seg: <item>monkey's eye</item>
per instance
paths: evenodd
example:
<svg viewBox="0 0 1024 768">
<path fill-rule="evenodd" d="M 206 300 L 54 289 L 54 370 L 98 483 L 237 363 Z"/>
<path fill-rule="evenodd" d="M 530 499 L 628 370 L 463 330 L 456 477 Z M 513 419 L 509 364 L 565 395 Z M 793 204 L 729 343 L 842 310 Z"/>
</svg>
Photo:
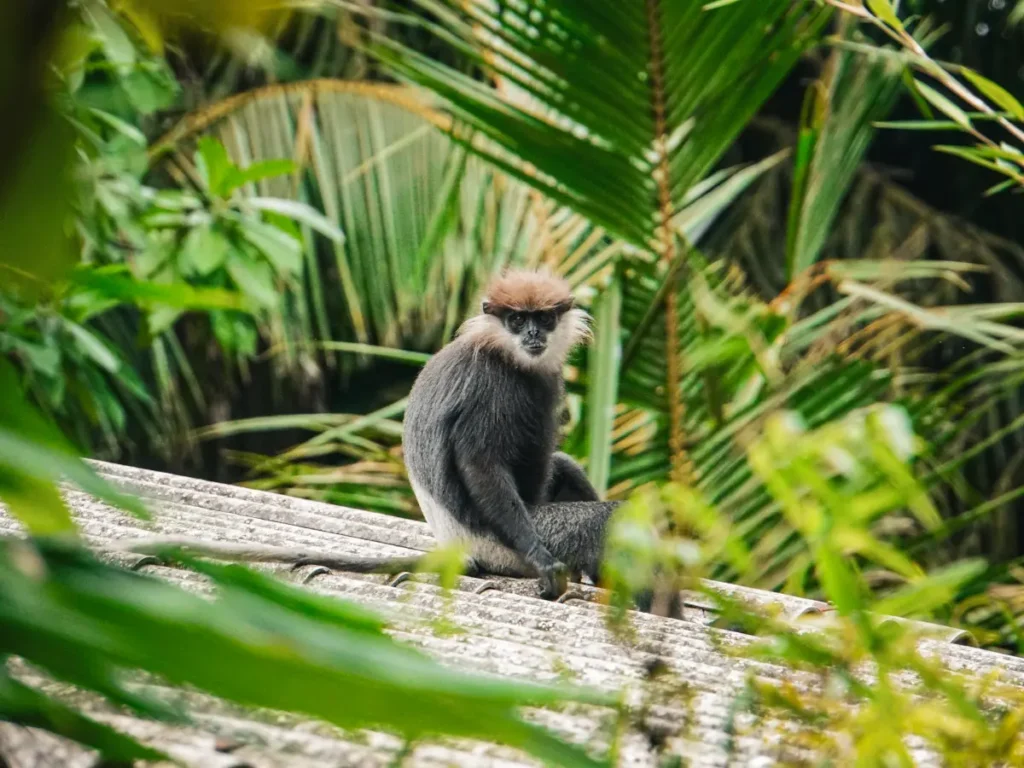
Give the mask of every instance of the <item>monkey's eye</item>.
<svg viewBox="0 0 1024 768">
<path fill-rule="evenodd" d="M 525 319 L 523 313 L 519 312 L 515 312 L 508 316 L 508 324 L 511 330 L 518 332 L 524 327 Z"/>
<path fill-rule="evenodd" d="M 553 330 L 558 322 L 554 311 L 546 311 L 544 312 L 538 313 L 538 320 L 540 325 L 544 330 L 549 331 Z"/>
</svg>

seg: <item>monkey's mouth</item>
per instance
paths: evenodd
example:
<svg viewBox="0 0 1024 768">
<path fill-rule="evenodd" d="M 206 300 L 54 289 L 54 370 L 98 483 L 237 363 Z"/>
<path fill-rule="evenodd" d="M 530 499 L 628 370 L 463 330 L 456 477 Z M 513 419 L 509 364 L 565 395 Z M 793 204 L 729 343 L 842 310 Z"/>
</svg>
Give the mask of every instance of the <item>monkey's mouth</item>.
<svg viewBox="0 0 1024 768">
<path fill-rule="evenodd" d="M 523 344 L 524 348 L 529 355 L 533 357 L 539 357 L 545 350 L 547 346 L 543 343 L 534 343 L 532 344 Z"/>
</svg>

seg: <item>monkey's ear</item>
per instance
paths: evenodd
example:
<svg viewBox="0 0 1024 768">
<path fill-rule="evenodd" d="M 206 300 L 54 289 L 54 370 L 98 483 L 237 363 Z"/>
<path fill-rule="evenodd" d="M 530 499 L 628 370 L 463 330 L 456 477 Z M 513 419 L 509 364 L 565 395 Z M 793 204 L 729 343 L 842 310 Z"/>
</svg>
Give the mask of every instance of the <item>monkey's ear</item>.
<svg viewBox="0 0 1024 768">
<path fill-rule="evenodd" d="M 483 314 L 494 314 L 494 308 L 490 301 L 486 299 L 482 300 L 481 308 Z"/>
<path fill-rule="evenodd" d="M 568 300 L 558 303 L 555 308 L 556 312 L 560 315 L 565 313 L 569 311 L 574 308 L 575 304 L 574 298 L 569 298 Z"/>
</svg>

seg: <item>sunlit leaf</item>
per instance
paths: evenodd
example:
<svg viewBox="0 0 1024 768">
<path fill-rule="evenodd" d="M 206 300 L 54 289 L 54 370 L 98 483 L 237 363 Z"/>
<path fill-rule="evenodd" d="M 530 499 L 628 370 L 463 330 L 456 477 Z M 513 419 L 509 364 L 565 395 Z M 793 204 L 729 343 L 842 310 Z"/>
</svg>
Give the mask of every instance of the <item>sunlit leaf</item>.
<svg viewBox="0 0 1024 768">
<path fill-rule="evenodd" d="M 867 5 L 876 16 L 897 31 L 903 31 L 903 25 L 890 4 L 890 0 L 867 0 Z"/>
<path fill-rule="evenodd" d="M 260 197 L 254 197 L 247 200 L 248 204 L 259 210 L 271 211 L 293 219 L 310 227 L 331 240 L 341 243 L 345 238 L 341 230 L 329 220 L 310 206 L 292 200 Z"/>
<path fill-rule="evenodd" d="M 247 221 L 241 224 L 240 230 L 243 237 L 263 254 L 281 272 L 287 274 L 296 274 L 302 270 L 302 257 L 301 244 L 298 240 L 274 225 L 257 221 Z"/>
<path fill-rule="evenodd" d="M 227 258 L 232 249 L 232 245 L 229 239 L 216 226 L 200 225 L 190 230 L 183 241 L 179 257 L 179 262 L 183 268 L 204 277 L 224 265 Z"/>
<path fill-rule="evenodd" d="M 986 96 L 1004 110 L 1019 120 L 1024 120 L 1024 107 L 1014 96 L 1001 86 L 967 67 L 962 67 L 960 72 Z"/>
<path fill-rule="evenodd" d="M 941 112 L 952 119 L 956 124 L 965 129 L 970 128 L 971 122 L 966 113 L 949 99 L 934 89 L 919 80 L 915 80 L 915 84 L 919 91 L 929 103 Z"/>
<path fill-rule="evenodd" d="M 222 186 L 222 194 L 226 196 L 230 194 L 240 187 L 250 183 L 281 175 L 296 172 L 297 166 L 293 161 L 285 159 L 273 159 L 253 162 L 243 169 L 233 167 L 227 173 Z"/>
<path fill-rule="evenodd" d="M 223 187 L 228 175 L 233 167 L 224 147 L 218 140 L 208 137 L 204 137 L 198 143 L 195 160 L 196 167 L 209 191 L 216 196 L 223 196 Z"/>
<path fill-rule="evenodd" d="M 259 304 L 268 308 L 276 306 L 280 297 L 276 290 L 272 268 L 266 261 L 238 251 L 232 251 L 228 256 L 226 265 L 229 274 L 241 290 L 245 294 Z"/>
</svg>

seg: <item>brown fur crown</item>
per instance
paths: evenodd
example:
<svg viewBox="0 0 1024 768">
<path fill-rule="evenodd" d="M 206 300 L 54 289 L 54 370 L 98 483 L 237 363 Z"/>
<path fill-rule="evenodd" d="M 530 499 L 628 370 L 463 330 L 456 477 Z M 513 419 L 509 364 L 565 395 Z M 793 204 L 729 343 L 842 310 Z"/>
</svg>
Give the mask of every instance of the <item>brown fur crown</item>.
<svg viewBox="0 0 1024 768">
<path fill-rule="evenodd" d="M 486 299 L 493 306 L 525 311 L 537 311 L 571 307 L 573 303 L 571 288 L 567 281 L 546 271 L 510 270 L 494 280 L 487 290 Z"/>
</svg>

